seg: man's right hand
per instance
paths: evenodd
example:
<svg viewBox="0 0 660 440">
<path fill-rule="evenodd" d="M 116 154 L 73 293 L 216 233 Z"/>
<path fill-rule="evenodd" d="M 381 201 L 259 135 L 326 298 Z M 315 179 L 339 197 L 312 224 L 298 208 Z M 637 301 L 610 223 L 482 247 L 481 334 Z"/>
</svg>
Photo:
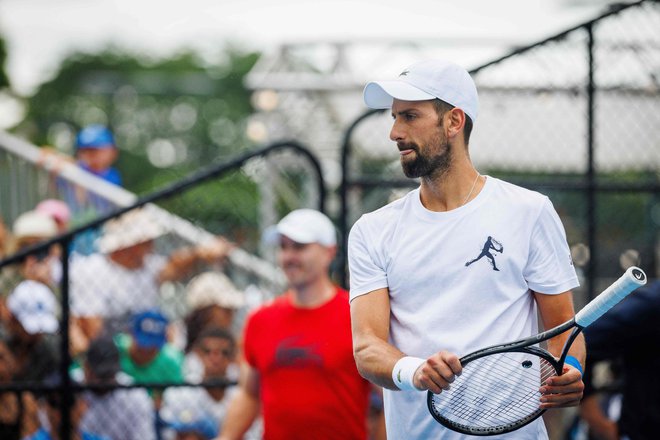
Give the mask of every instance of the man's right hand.
<svg viewBox="0 0 660 440">
<path fill-rule="evenodd" d="M 445 351 L 441 351 L 428 358 L 416 371 L 413 377 L 413 385 L 420 390 L 428 390 L 436 394 L 440 394 L 443 389 L 448 389 L 449 385 L 454 381 L 456 375 L 459 375 L 462 371 L 462 367 L 456 354 Z"/>
</svg>

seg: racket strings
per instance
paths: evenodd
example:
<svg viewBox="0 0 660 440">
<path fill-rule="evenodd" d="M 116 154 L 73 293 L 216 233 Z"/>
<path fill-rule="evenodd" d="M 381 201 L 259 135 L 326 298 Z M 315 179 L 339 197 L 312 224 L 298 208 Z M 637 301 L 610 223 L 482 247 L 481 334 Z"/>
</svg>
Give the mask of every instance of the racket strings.
<svg viewBox="0 0 660 440">
<path fill-rule="evenodd" d="M 448 390 L 432 397 L 433 407 L 437 414 L 451 423 L 474 428 L 488 428 L 494 426 L 516 424 L 539 412 L 540 397 L 539 386 L 556 373 L 553 366 L 543 358 L 527 353 L 501 353 L 474 360 L 466 365 L 461 376 L 457 377 Z"/>
</svg>

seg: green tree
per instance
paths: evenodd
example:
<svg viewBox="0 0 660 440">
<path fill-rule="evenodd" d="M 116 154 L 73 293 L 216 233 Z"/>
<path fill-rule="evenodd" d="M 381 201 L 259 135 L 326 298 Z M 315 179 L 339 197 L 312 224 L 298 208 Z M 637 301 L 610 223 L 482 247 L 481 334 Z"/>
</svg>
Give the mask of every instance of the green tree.
<svg viewBox="0 0 660 440">
<path fill-rule="evenodd" d="M 7 54 L 5 40 L 0 36 L 0 89 L 7 88 L 10 86 L 9 79 L 7 74 L 5 70 L 5 65 L 7 57 Z"/>
<path fill-rule="evenodd" d="M 250 102 L 251 92 L 244 87 L 243 79 L 258 59 L 258 54 L 227 47 L 221 60 L 216 62 L 203 59 L 192 51 L 186 51 L 166 59 L 156 60 L 111 48 L 95 54 L 77 53 L 66 58 L 53 78 L 40 86 L 34 95 L 27 99 L 28 110 L 25 119 L 14 129 L 38 145 L 48 145 L 72 154 L 75 134 L 81 127 L 91 123 L 102 123 L 110 126 L 115 135 L 120 154 L 116 167 L 121 171 L 125 187 L 138 194 L 144 194 L 189 174 L 201 166 L 235 156 L 241 151 L 253 147 L 246 136 L 246 120 L 253 110 Z M 195 218 L 200 204 L 209 205 L 202 197 L 214 199 L 211 215 L 223 219 L 223 225 L 216 228 L 217 232 L 225 232 L 229 228 L 256 225 L 257 209 L 256 187 L 250 180 L 239 175 L 225 180 L 232 194 L 250 194 L 247 204 L 236 210 L 236 201 L 209 193 L 200 195 L 199 191 L 170 202 L 170 207 L 185 217 Z"/>
</svg>

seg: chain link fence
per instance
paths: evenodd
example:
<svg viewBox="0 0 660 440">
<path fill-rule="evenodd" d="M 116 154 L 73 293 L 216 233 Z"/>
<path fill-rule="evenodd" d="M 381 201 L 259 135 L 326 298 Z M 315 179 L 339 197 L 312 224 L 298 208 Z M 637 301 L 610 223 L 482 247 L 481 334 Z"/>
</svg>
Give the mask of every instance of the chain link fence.
<svg viewBox="0 0 660 440">
<path fill-rule="evenodd" d="M 613 281 L 630 264 L 639 264 L 652 276 L 658 276 L 658 232 L 660 205 L 658 199 L 658 170 L 660 166 L 660 32 L 660 5 L 656 2 L 642 2 L 610 13 L 539 43 L 521 49 L 472 71 L 480 96 L 480 114 L 470 139 L 470 155 L 479 171 L 548 194 L 564 222 L 583 286 L 577 293 L 577 302 L 582 303 Z M 363 213 L 371 211 L 400 196 L 418 183 L 404 178 L 399 162 L 398 152 L 388 137 L 391 121 L 389 113 L 376 111 L 364 114 L 349 129 L 343 151 L 342 213 L 341 218 L 344 239 L 349 228 Z"/>
<path fill-rule="evenodd" d="M 210 439 L 217 431 L 238 374 L 235 367 L 236 337 L 247 312 L 282 291 L 284 281 L 274 262 L 273 248 L 261 239 L 265 229 L 295 207 L 314 207 L 324 211 L 327 196 L 320 166 L 309 150 L 294 142 L 279 143 L 206 168 L 181 181 L 141 198 L 86 175 L 71 164 L 56 162 L 35 148 L 3 134 L 0 140 L 0 205 L 9 230 L 44 199 L 64 200 L 71 214 L 69 229 L 56 237 L 42 215 L 24 223 L 26 235 L 0 264 L 1 315 L 5 331 L 0 342 L 0 413 L 22 415 L 20 425 L 9 426 L 6 432 L 43 426 L 57 428 L 65 439 L 78 427 L 114 439 L 168 439 L 188 429 Z M 537 44 L 522 48 L 472 71 L 480 92 L 481 112 L 470 142 L 471 156 L 479 171 L 548 194 L 562 218 L 583 286 L 576 291 L 576 308 L 616 278 L 624 267 L 637 263 L 652 277 L 658 277 L 660 207 L 658 189 L 660 149 L 660 4 L 647 1 L 624 7 Z M 397 198 L 419 183 L 403 177 L 397 152 L 387 137 L 391 122 L 389 114 L 368 111 L 351 125 L 344 137 L 338 223 L 342 240 L 358 217 Z M 339 280 L 347 280 L 345 258 L 335 265 Z M 259 426 L 250 436 L 259 437 Z"/>
<path fill-rule="evenodd" d="M 30 197 L 20 197 L 15 187 L 8 191 L 18 210 L 10 227 L 14 241 L 9 257 L 0 263 L 2 334 L 0 345 L 0 410 L 14 415 L 15 439 L 36 427 L 58 430 L 65 439 L 78 430 L 100 434 L 111 439 L 173 439 L 180 433 L 195 433 L 201 438 L 216 437 L 238 377 L 237 342 L 247 312 L 285 291 L 286 281 L 274 262 L 274 244 L 262 240 L 262 230 L 296 207 L 324 209 L 325 187 L 316 158 L 301 144 L 283 141 L 201 170 L 187 178 L 140 198 L 117 188 L 104 195 L 92 181 L 63 171 L 44 170 L 44 164 L 20 155 L 4 155 L 2 165 L 13 168 L 13 186 L 36 176 L 45 183 L 27 191 Z M 95 220 L 57 232 L 55 220 L 34 207 L 40 198 L 60 201 L 59 208 L 76 212 L 67 194 L 85 195 L 74 200 L 95 213 Z M 261 438 L 258 423 L 247 438 Z M 9 137 L 2 140 L 17 143 L 29 150 L 33 147 Z"/>
<path fill-rule="evenodd" d="M 471 71 L 480 95 L 480 113 L 470 140 L 470 155 L 480 173 L 503 179 L 548 195 L 562 219 L 581 285 L 574 293 L 576 310 L 613 282 L 630 265 L 640 265 L 652 279 L 660 273 L 660 196 L 660 32 L 660 3 L 647 1 L 617 7 L 604 15 L 546 40 L 517 50 Z M 341 212 L 340 221 L 345 250 L 349 227 L 364 213 L 372 211 L 402 196 L 420 183 L 405 178 L 401 170 L 398 152 L 388 136 L 392 124 L 389 112 L 369 111 L 355 120 L 346 134 L 342 154 Z M 550 411 L 545 417 L 551 439 L 563 439 L 571 428 L 582 429 L 574 410 Z M 612 373 L 605 363 L 594 381 L 597 386 L 611 386 Z M 348 280 L 346 266 L 342 263 L 340 279 Z"/>
</svg>

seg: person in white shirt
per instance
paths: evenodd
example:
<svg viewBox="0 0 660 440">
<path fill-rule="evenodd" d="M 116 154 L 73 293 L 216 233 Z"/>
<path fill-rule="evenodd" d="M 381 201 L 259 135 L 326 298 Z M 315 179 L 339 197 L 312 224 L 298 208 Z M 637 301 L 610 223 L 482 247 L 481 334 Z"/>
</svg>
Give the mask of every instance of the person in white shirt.
<svg viewBox="0 0 660 440">
<path fill-rule="evenodd" d="M 112 440 L 156 440 L 155 408 L 152 400 L 144 388 L 133 388 L 121 389 L 99 390 L 85 392 L 85 399 L 88 407 L 81 421 L 81 429 L 102 435 Z M 86 384 L 109 385 L 120 383 L 126 384 L 130 382 L 130 378 L 120 372 L 120 365 L 119 352 L 111 337 L 105 335 L 91 341 L 83 365 L 84 376 Z"/>
<path fill-rule="evenodd" d="M 98 336 L 103 328 L 111 334 L 128 330 L 133 314 L 160 306 L 160 284 L 189 276 L 197 263 L 212 263 L 224 259 L 232 246 L 221 237 L 200 245 L 175 250 L 168 256 L 157 253 L 154 248 L 154 241 L 169 232 L 166 227 L 162 225 L 143 207 L 128 212 L 104 224 L 103 233 L 97 243 L 99 252 L 88 255 L 72 254 L 71 265 L 71 313 L 82 334 L 80 338 L 88 341 Z"/>
<path fill-rule="evenodd" d="M 225 420 L 229 403 L 238 390 L 238 386 L 229 384 L 236 379 L 230 376 L 230 369 L 234 364 L 237 350 L 234 336 L 225 328 L 213 327 L 202 331 L 194 341 L 193 349 L 202 365 L 202 375 L 200 379 L 204 386 L 194 387 L 174 387 L 166 389 L 163 399 L 164 403 L 160 413 L 168 428 L 176 430 L 194 428 L 194 424 L 200 432 L 202 426 L 206 426 L 209 432 L 215 429 L 217 435 Z M 259 420 L 244 436 L 245 440 L 261 438 L 262 427 Z M 212 423 L 204 422 L 204 415 L 211 416 Z M 191 414 L 198 414 L 197 419 Z M 189 423 L 183 423 L 187 418 Z"/>
<path fill-rule="evenodd" d="M 390 135 L 400 152 L 400 162 L 407 177 L 420 178 L 420 186 L 395 202 L 361 217 L 351 229 L 348 248 L 354 354 L 359 371 L 364 377 L 385 388 L 384 399 L 387 436 L 392 439 L 457 439 L 466 437 L 439 425 L 427 411 L 425 390 L 440 394 L 462 370 L 459 357 L 489 345 L 507 342 L 538 332 L 537 311 L 548 329 L 574 316 L 571 288 L 579 286 L 561 222 L 548 197 L 489 176 L 481 175 L 471 163 L 468 148 L 470 134 L 478 112 L 478 97 L 475 84 L 466 70 L 447 61 L 431 60 L 413 64 L 392 81 L 371 82 L 364 89 L 364 99 L 368 107 L 390 109 L 394 122 Z M 586 355 L 582 337 L 573 344 L 564 374 L 551 379 L 540 390 L 543 409 L 578 405 L 582 394 L 581 366 Z M 504 438 L 548 438 L 541 418 Z M 549 350 L 558 356 L 566 336 L 562 335 L 549 341 Z"/>
</svg>

